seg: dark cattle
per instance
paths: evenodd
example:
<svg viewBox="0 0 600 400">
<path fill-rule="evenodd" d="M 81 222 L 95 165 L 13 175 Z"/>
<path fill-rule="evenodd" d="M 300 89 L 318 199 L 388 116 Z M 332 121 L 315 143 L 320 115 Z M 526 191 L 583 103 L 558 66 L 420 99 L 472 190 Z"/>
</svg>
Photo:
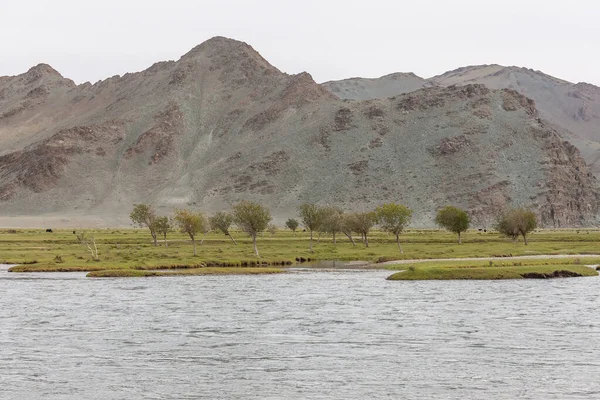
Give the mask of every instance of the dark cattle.
<svg viewBox="0 0 600 400">
<path fill-rule="evenodd" d="M 49 233 L 53 233 L 52 229 L 46 229 L 46 232 Z"/>
</svg>

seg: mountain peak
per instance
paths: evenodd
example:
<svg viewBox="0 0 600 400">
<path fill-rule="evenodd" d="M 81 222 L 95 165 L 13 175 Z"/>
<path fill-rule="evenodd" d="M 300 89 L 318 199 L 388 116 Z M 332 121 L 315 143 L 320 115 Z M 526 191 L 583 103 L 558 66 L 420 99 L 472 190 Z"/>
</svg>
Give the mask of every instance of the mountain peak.
<svg viewBox="0 0 600 400">
<path fill-rule="evenodd" d="M 194 63 L 198 61 L 202 62 L 206 61 L 210 62 L 210 71 L 222 70 L 231 72 L 234 68 L 242 71 L 242 75 L 246 77 L 255 73 L 259 74 L 280 74 L 281 72 L 260 55 L 256 50 L 246 43 L 240 41 L 219 36 L 210 39 L 195 47 L 179 59 L 179 63 Z"/>
<path fill-rule="evenodd" d="M 38 79 L 44 76 L 54 76 L 58 77 L 63 78 L 63 77 L 59 72 L 49 65 L 44 63 L 41 63 L 32 67 L 26 72 L 26 77 L 34 79 Z"/>
<path fill-rule="evenodd" d="M 18 76 L 24 79 L 27 85 L 33 85 L 37 86 L 41 84 L 47 84 L 50 86 L 57 86 L 76 87 L 75 83 L 71 80 L 63 77 L 59 72 L 49 65 L 44 63 L 39 64 L 30 68 L 27 72 Z"/>
<path fill-rule="evenodd" d="M 394 73 L 388 74 L 381 77 L 380 79 L 382 78 L 386 78 L 396 80 L 410 78 L 420 79 L 424 81 L 426 79 L 424 79 L 412 72 L 396 72 Z"/>
<path fill-rule="evenodd" d="M 183 54 L 182 59 L 187 59 L 199 57 L 203 54 L 214 55 L 219 53 L 238 52 L 248 52 L 260 56 L 251 46 L 244 42 L 220 36 L 216 36 L 196 46 L 184 55 Z"/>
</svg>

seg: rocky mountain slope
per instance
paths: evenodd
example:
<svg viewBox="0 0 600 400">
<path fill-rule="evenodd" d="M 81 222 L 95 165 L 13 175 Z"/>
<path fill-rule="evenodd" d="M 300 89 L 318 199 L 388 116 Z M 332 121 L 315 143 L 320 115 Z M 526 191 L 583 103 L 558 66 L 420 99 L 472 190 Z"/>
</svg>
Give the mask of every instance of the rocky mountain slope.
<svg viewBox="0 0 600 400">
<path fill-rule="evenodd" d="M 40 65 L 20 76 L 0 78 L 0 216 L 23 221 L 27 216 L 60 218 L 62 224 L 87 224 L 93 220 L 105 225 L 125 224 L 133 201 L 153 202 L 163 213 L 177 207 L 197 207 L 209 212 L 227 208 L 238 199 L 258 200 L 269 206 L 278 221 L 294 215 L 298 204 L 305 201 L 342 205 L 348 209 L 365 210 L 387 201 L 403 202 L 415 210 L 414 226 L 431 226 L 437 208 L 449 203 L 469 209 L 477 224 L 487 224 L 508 204 L 535 207 L 546 226 L 576 226 L 596 223 L 600 189 L 575 147 L 561 139 L 553 127 L 540 119 L 533 102 L 514 90 L 494 90 L 478 84 L 426 88 L 391 98 L 363 101 L 343 101 L 313 81 L 309 74 L 286 75 L 271 65 L 247 44 L 224 38 L 214 38 L 191 50 L 178 61 L 158 63 L 142 72 L 76 86 L 47 65 Z"/>
<path fill-rule="evenodd" d="M 428 81 L 412 73 L 396 73 L 373 79 L 365 78 L 352 78 L 339 81 L 332 81 L 321 84 L 338 97 L 342 99 L 359 100 L 366 100 L 392 97 L 400 94 L 412 92 L 416 90 L 432 86 Z"/>
<path fill-rule="evenodd" d="M 430 86 L 443 86 L 477 84 L 482 84 L 492 89 L 513 89 L 534 100 L 541 117 L 556 127 L 563 137 L 575 145 L 581 152 L 584 158 L 596 176 L 600 178 L 600 88 L 586 83 L 571 83 L 530 69 L 515 67 L 506 67 L 494 64 L 460 68 L 429 79 L 421 79 L 419 88 Z M 352 92 L 345 90 L 349 85 L 347 80 L 329 82 L 324 86 L 341 99 L 368 99 L 385 98 L 409 92 L 414 82 L 409 74 L 398 74 L 398 80 L 391 84 L 387 77 L 376 79 L 353 78 Z"/>
</svg>

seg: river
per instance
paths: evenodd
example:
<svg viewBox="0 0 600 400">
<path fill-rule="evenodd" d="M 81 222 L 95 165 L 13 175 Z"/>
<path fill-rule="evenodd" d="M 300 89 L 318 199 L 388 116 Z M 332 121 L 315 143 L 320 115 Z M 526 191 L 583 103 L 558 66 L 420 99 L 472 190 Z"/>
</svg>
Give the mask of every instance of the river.
<svg viewBox="0 0 600 400">
<path fill-rule="evenodd" d="M 0 399 L 466 399 L 600 399 L 600 278 L 506 281 L 389 282 L 384 279 L 390 271 L 299 271 L 282 275 L 252 276 L 147 278 L 139 279 L 86 279 L 83 274 L 12 274 L 0 269 Z"/>
</svg>

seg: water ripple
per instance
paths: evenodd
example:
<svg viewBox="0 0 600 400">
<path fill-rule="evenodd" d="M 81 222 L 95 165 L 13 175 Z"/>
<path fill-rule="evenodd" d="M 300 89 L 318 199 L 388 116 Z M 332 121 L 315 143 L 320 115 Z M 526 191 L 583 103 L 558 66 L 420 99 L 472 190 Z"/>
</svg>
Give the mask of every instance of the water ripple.
<svg viewBox="0 0 600 400">
<path fill-rule="evenodd" d="M 89 280 L 82 274 L 12 274 L 3 269 L 0 278 L 0 400 L 25 399 L 347 399 L 432 398 L 455 399 L 587 399 L 600 397 L 600 315 L 597 311 L 600 278 L 530 281 L 385 282 L 388 271 L 319 271 L 270 276 L 185 277 L 139 280 L 131 279 Z"/>
</svg>

